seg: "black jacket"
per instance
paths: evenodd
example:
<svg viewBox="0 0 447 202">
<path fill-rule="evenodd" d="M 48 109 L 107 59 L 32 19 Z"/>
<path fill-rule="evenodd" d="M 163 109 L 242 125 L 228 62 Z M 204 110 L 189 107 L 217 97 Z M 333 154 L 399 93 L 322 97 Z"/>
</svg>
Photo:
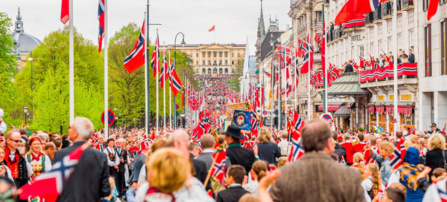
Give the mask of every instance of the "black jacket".
<svg viewBox="0 0 447 202">
<path fill-rule="evenodd" d="M 431 150 L 426 153 L 426 164 L 424 164 L 432 169 L 430 173 L 429 174 L 429 179 L 431 179 L 432 173 L 434 169 L 439 168 L 444 168 L 444 162 L 445 160 L 442 153 L 443 151 L 445 155 L 445 151 L 444 151 L 440 149 L 433 149 L 435 150 Z"/>
<path fill-rule="evenodd" d="M 344 159 L 346 159 L 346 151 L 345 147 L 341 146 L 338 142 L 336 143 L 335 144 L 335 149 L 334 154 L 336 154 L 339 159 L 338 158 L 339 162 L 343 156 Z"/>
<path fill-rule="evenodd" d="M 243 148 L 239 146 L 235 146 L 237 147 L 229 147 L 227 150 L 227 156 L 229 157 L 231 165 L 239 165 L 243 166 L 246 170 L 247 174 L 251 169 L 252 165 L 255 161 L 254 151 L 246 148 Z"/>
<path fill-rule="evenodd" d="M 128 157 L 128 153 L 125 149 L 121 148 L 121 152 L 122 153 L 118 154 L 118 148 L 115 149 L 119 159 L 122 158 L 124 159 L 124 162 L 120 162 L 118 166 L 119 172 L 125 172 L 125 164 L 127 164 L 128 160 L 127 162 Z"/>
<path fill-rule="evenodd" d="M 267 143 L 258 143 L 258 150 L 259 158 L 266 161 L 270 164 L 272 164 L 276 165 L 277 163 L 276 158 L 277 158 L 281 157 L 281 153 L 277 144 L 273 142 L 269 142 Z"/>
<path fill-rule="evenodd" d="M 217 199 L 216 197 L 216 202 L 238 202 L 241 197 L 245 194 L 250 193 L 241 187 L 243 186 L 237 186 L 235 187 L 231 187 L 225 190 L 218 192 Z"/>
<path fill-rule="evenodd" d="M 98 202 L 102 197 L 109 196 L 111 192 L 109 181 L 109 169 L 107 165 L 107 158 L 106 154 L 91 147 L 88 147 L 83 153 L 71 176 L 64 186 L 64 188 L 57 201 L 82 202 Z M 85 141 L 78 141 L 73 143 L 73 146 L 57 151 L 54 156 L 54 162 L 60 161 L 64 157 L 85 143 Z"/>
<path fill-rule="evenodd" d="M 415 57 L 413 53 L 410 53 L 408 58 L 408 62 L 411 63 L 415 63 Z"/>
<path fill-rule="evenodd" d="M 15 155 L 17 156 L 18 154 L 19 158 L 18 165 L 18 169 L 19 173 L 18 178 L 14 178 L 14 182 L 17 187 L 18 188 L 19 188 L 28 183 L 29 179 L 28 175 L 28 171 L 26 163 L 26 161 L 19 153 L 17 149 Z M 8 160 L 9 162 L 9 156 L 5 156 L 4 160 L 4 164 L 7 165 L 6 161 Z M 6 147 L 5 148 L 6 150 Z"/>
</svg>

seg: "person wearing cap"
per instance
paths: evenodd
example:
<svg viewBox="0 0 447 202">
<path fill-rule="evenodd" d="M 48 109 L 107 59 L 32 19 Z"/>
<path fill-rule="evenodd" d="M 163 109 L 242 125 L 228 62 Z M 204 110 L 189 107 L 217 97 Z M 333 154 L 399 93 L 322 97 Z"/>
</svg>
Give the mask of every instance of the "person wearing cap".
<svg viewBox="0 0 447 202">
<path fill-rule="evenodd" d="M 31 165 L 33 173 L 31 177 L 31 179 L 33 179 L 42 173 L 51 170 L 52 166 L 51 165 L 51 160 L 46 154 L 42 153 L 41 139 L 38 137 L 32 137 L 28 142 L 29 148 L 30 148 L 29 152 L 25 155 L 25 160 Z"/>
<path fill-rule="evenodd" d="M 225 140 L 229 146 L 228 147 L 227 152 L 227 156 L 229 157 L 231 165 L 240 165 L 244 167 L 246 171 L 250 171 L 253 163 L 255 162 L 255 156 L 253 150 L 248 149 L 246 148 L 242 148 L 240 142 L 241 139 L 244 139 L 244 137 L 241 133 L 241 129 L 234 125 L 230 125 L 227 129 L 227 131 L 223 133 L 225 136 Z"/>
<path fill-rule="evenodd" d="M 426 133 L 433 134 L 433 132 L 438 132 L 442 131 L 438 128 L 437 127 L 436 123 L 432 123 L 430 127 L 431 127 L 431 131 L 426 131 Z"/>
</svg>

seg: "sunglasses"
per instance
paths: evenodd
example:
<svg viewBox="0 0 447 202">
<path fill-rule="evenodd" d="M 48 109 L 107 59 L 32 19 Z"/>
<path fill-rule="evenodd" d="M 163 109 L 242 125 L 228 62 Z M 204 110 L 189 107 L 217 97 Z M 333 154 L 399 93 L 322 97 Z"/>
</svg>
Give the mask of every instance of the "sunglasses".
<svg viewBox="0 0 447 202">
<path fill-rule="evenodd" d="M 10 139 L 10 141 L 12 141 L 16 143 L 20 143 L 22 141 L 20 140 L 16 140 Z"/>
</svg>

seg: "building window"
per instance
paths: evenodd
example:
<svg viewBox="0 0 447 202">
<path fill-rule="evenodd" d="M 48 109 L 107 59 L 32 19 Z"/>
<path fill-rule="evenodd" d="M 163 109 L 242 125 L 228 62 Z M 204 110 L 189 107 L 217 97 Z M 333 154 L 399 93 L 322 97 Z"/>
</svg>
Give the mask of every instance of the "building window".
<svg viewBox="0 0 447 202">
<path fill-rule="evenodd" d="M 431 76 L 432 72 L 431 63 L 431 55 L 432 57 L 431 50 L 431 24 L 429 24 L 424 27 L 424 40 L 425 58 L 425 76 L 427 77 Z"/>
<path fill-rule="evenodd" d="M 211 68 L 208 68 L 208 74 L 211 74 Z"/>
<path fill-rule="evenodd" d="M 442 69 L 441 74 L 443 75 L 447 75 L 447 18 L 441 22 L 441 67 Z"/>
<path fill-rule="evenodd" d="M 202 62 L 202 65 L 205 65 L 206 63 L 204 59 Z"/>
<path fill-rule="evenodd" d="M 234 68 L 232 68 L 232 73 L 234 73 Z"/>
<path fill-rule="evenodd" d="M 217 63 L 215 59 L 213 65 L 217 65 Z"/>
<path fill-rule="evenodd" d="M 232 61 L 232 65 L 234 65 L 234 61 Z"/>
<path fill-rule="evenodd" d="M 234 53 L 232 53 L 232 57 L 234 57 Z"/>
<path fill-rule="evenodd" d="M 364 57 L 364 46 L 359 46 L 359 52 L 360 56 Z"/>
<path fill-rule="evenodd" d="M 222 52 L 219 52 L 219 57 L 222 57 L 223 53 L 222 55 Z"/>
<path fill-rule="evenodd" d="M 200 62 L 196 61 L 196 65 L 198 65 L 198 63 Z"/>
<path fill-rule="evenodd" d="M 197 59 L 199 56 L 199 54 L 197 52 L 196 55 Z"/>
<path fill-rule="evenodd" d="M 211 65 L 211 60 L 209 60 L 208 63 L 208 65 Z"/>
<path fill-rule="evenodd" d="M 225 57 L 228 57 L 228 52 L 225 52 Z"/>
<path fill-rule="evenodd" d="M 217 52 L 214 52 L 213 56 L 214 54 L 214 57 L 217 57 Z"/>
<path fill-rule="evenodd" d="M 228 68 L 225 68 L 225 74 L 228 74 Z"/>
<path fill-rule="evenodd" d="M 226 59 L 225 61 L 225 65 L 228 65 L 228 61 Z"/>
<path fill-rule="evenodd" d="M 422 0 L 423 4 L 423 11 L 427 11 L 428 9 L 429 4 L 429 0 Z"/>
<path fill-rule="evenodd" d="M 204 52 L 202 52 L 202 57 L 206 57 L 206 53 Z"/>
<path fill-rule="evenodd" d="M 211 52 L 208 52 L 208 57 L 211 57 Z"/>
<path fill-rule="evenodd" d="M 409 43 L 410 47 L 409 45 L 410 49 L 412 47 L 414 47 L 414 40 L 415 42 L 414 37 L 414 29 L 411 29 L 409 33 Z"/>
<path fill-rule="evenodd" d="M 206 69 L 204 69 L 206 68 L 202 69 L 202 73 L 205 74 L 206 73 Z"/>
<path fill-rule="evenodd" d="M 193 57 L 193 54 L 191 52 L 190 57 Z"/>
<path fill-rule="evenodd" d="M 323 18 L 322 11 L 316 11 L 316 18 L 317 22 L 322 22 L 323 20 Z"/>
<path fill-rule="evenodd" d="M 219 63 L 219 65 L 222 65 L 222 60 L 220 60 Z"/>
<path fill-rule="evenodd" d="M 222 74 L 223 72 L 222 68 L 219 69 L 219 74 Z"/>
</svg>

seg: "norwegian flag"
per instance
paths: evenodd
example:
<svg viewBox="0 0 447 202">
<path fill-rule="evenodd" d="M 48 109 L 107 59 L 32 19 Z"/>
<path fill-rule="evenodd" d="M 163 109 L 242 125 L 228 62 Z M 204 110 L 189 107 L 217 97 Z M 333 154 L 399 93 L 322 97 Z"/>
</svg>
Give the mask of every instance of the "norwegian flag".
<svg viewBox="0 0 447 202">
<path fill-rule="evenodd" d="M 296 161 L 303 156 L 305 152 L 301 145 L 301 135 L 296 131 L 295 130 L 292 134 L 292 145 L 290 153 L 288 159 L 289 162 L 294 162 Z"/>
<path fill-rule="evenodd" d="M 257 116 L 255 112 L 253 111 L 252 110 L 250 114 L 251 124 L 251 131 L 252 135 L 258 136 L 257 135 L 257 134 L 259 127 L 259 121 L 257 120 Z"/>
<path fill-rule="evenodd" d="M 404 145 L 404 138 L 402 138 L 397 144 L 395 148 L 393 153 L 390 158 L 390 164 L 393 169 L 397 169 L 403 162 L 404 157 L 406 153 L 406 149 Z"/>
<path fill-rule="evenodd" d="M 67 24 L 65 23 L 68 22 L 69 18 L 69 0 L 62 0 L 61 7 L 61 21 L 63 24 Z"/>
<path fill-rule="evenodd" d="M 371 66 L 368 62 L 367 60 L 362 57 L 359 56 L 360 60 L 360 67 L 366 67 L 366 66 L 370 67 Z"/>
<path fill-rule="evenodd" d="M 37 196 L 46 201 L 56 201 L 59 195 L 63 190 L 64 186 L 69 180 L 72 173 L 74 172 L 75 168 L 85 149 L 86 149 L 90 146 L 86 143 L 69 154 L 62 159 L 62 160 L 55 163 L 50 171 L 43 173 L 35 178 L 34 182 L 26 184 L 19 189 L 20 199 L 25 200 Z"/>
<path fill-rule="evenodd" d="M 143 21 L 143 23 L 140 34 L 136 43 L 134 47 L 130 53 L 128 54 L 124 60 L 124 64 L 125 68 L 129 73 L 130 74 L 137 70 L 138 69 L 143 65 L 145 64 L 145 54 L 146 50 L 145 33 L 145 21 Z"/>
<path fill-rule="evenodd" d="M 105 25 L 105 0 L 99 0 L 98 13 L 99 27 L 98 44 L 98 51 L 101 52 L 103 39 L 105 36 L 105 29 L 104 31 Z"/>
<path fill-rule="evenodd" d="M 391 60 L 386 54 L 382 49 L 382 51 L 384 54 L 386 60 L 389 64 L 390 67 L 394 68 L 393 65 L 393 64 Z"/>
<path fill-rule="evenodd" d="M 222 183 L 223 185 L 225 182 L 225 171 L 226 155 L 226 151 L 219 151 L 221 152 L 216 152 L 212 155 L 215 160 L 215 162 L 211 171 L 212 175 L 216 177 L 218 181 Z M 217 154 L 217 158 L 216 156 Z"/>
<path fill-rule="evenodd" d="M 154 69 L 153 76 L 155 78 L 157 73 L 159 70 L 159 42 L 158 29 L 157 31 L 157 37 L 155 43 L 154 50 L 152 54 L 151 63 L 151 67 Z"/>
<path fill-rule="evenodd" d="M 370 55 L 369 54 L 370 58 L 370 63 L 371 67 L 375 67 L 375 61 L 374 57 L 373 57 Z"/>
<path fill-rule="evenodd" d="M 182 85 L 181 81 L 178 76 L 175 70 L 175 67 L 172 62 L 172 58 L 170 58 L 170 65 L 169 63 L 170 68 L 169 73 L 169 77 L 171 92 L 173 93 L 174 97 L 177 96 L 178 93 L 182 87 Z"/>
<path fill-rule="evenodd" d="M 304 74 L 309 72 L 309 69 L 313 69 L 314 61 L 312 48 L 311 50 L 310 45 L 307 45 L 307 47 L 306 52 L 304 56 L 304 60 L 303 64 L 301 68 L 301 74 Z M 310 44 L 310 38 L 308 34 L 307 41 L 308 41 L 307 44 Z"/>
<path fill-rule="evenodd" d="M 294 110 L 294 115 L 293 113 L 295 125 L 294 126 L 295 130 L 300 131 L 301 131 L 305 124 L 304 120 L 301 118 L 296 110 Z"/>
<path fill-rule="evenodd" d="M 159 83 L 160 81 L 161 88 L 164 88 L 165 82 L 168 77 L 168 64 L 166 58 L 166 51 L 163 51 L 163 57 L 161 73 L 159 79 Z"/>
<path fill-rule="evenodd" d="M 289 82 L 290 77 L 289 66 L 286 66 L 286 98 L 290 97 L 289 96 L 290 91 L 291 93 L 291 88 Z"/>
</svg>

